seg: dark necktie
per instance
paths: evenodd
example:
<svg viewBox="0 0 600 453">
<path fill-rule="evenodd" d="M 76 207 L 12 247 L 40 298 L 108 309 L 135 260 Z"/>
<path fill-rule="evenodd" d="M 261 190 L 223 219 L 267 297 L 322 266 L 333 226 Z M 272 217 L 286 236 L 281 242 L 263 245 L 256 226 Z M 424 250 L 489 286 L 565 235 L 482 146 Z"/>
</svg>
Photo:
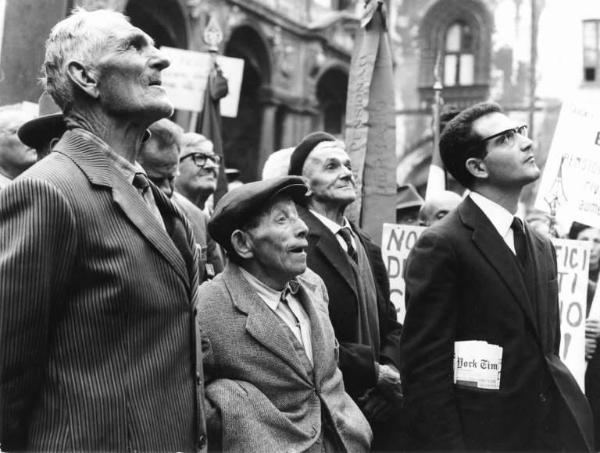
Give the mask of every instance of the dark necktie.
<svg viewBox="0 0 600 453">
<path fill-rule="evenodd" d="M 348 227 L 343 227 L 337 232 L 342 238 L 347 245 L 347 253 L 356 264 L 358 260 L 357 252 L 352 243 L 352 233 Z"/>
<path fill-rule="evenodd" d="M 527 252 L 527 244 L 523 226 L 522 222 L 518 217 L 514 217 L 512 222 L 511 227 L 513 231 L 514 243 L 516 255 L 522 265 L 524 266 L 526 265 L 528 253 Z"/>
<path fill-rule="evenodd" d="M 147 178 L 143 173 L 137 172 L 139 173 L 135 173 L 132 183 L 132 184 L 138 191 L 142 196 L 142 198 L 149 187 L 149 183 Z"/>
</svg>

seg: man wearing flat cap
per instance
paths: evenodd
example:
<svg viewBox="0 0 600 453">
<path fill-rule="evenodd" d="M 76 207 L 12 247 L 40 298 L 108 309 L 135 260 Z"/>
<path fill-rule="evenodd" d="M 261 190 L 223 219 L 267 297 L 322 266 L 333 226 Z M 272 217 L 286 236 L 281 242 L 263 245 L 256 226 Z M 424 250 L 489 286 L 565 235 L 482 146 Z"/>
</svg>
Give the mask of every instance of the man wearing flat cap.
<svg viewBox="0 0 600 453">
<path fill-rule="evenodd" d="M 227 251 L 230 260 L 222 273 L 201 287 L 203 297 L 199 300 L 198 309 L 203 315 L 198 321 L 200 330 L 208 342 L 210 352 L 205 356 L 206 392 L 211 408 L 208 412 L 209 450 L 261 452 L 292 451 L 302 452 L 368 451 L 371 440 L 371 430 L 367 421 L 345 390 L 341 373 L 337 366 L 338 347 L 327 311 L 327 295 L 322 279 L 306 268 L 307 228 L 298 215 L 296 203 L 302 203 L 307 189 L 302 178 L 288 176 L 246 184 L 229 192 L 218 202 L 208 231 Z"/>
<path fill-rule="evenodd" d="M 359 404 L 374 428 L 374 449 L 397 449 L 395 438 L 398 434 L 398 414 L 402 393 L 398 369 L 400 361 L 399 346 L 401 327 L 396 320 L 396 313 L 390 298 L 388 277 L 381 255 L 381 250 L 344 216 L 345 208 L 356 199 L 356 188 L 350 160 L 343 143 L 325 132 L 315 132 L 306 136 L 291 154 L 289 175 L 303 175 L 307 179 L 309 187 L 307 207 L 299 207 L 299 215 L 309 228 L 307 256 L 307 265 L 324 280 L 329 296 L 329 315 L 340 346 L 340 365 L 347 391 Z"/>
</svg>

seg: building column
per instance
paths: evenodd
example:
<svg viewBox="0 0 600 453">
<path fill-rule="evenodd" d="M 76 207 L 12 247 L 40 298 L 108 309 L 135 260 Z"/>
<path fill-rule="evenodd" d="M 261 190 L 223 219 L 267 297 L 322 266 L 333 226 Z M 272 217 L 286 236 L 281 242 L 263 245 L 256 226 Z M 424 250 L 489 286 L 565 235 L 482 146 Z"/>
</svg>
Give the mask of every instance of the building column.
<svg viewBox="0 0 600 453">
<path fill-rule="evenodd" d="M 262 115 L 261 130 L 258 154 L 257 171 L 257 178 L 260 179 L 265 161 L 272 152 L 276 151 L 274 142 L 275 136 L 275 120 L 277 109 L 277 105 L 270 103 L 262 104 Z"/>
</svg>

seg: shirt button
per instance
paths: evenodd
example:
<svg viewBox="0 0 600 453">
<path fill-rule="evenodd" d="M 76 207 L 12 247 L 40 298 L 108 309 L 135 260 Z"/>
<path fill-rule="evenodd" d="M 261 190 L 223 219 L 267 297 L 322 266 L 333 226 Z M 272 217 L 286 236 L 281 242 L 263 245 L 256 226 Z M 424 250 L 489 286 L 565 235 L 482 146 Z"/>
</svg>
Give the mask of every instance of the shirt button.
<svg viewBox="0 0 600 453">
<path fill-rule="evenodd" d="M 540 392 L 538 396 L 540 401 L 540 402 L 544 403 L 548 400 L 547 399 L 546 395 L 542 392 Z"/>
</svg>

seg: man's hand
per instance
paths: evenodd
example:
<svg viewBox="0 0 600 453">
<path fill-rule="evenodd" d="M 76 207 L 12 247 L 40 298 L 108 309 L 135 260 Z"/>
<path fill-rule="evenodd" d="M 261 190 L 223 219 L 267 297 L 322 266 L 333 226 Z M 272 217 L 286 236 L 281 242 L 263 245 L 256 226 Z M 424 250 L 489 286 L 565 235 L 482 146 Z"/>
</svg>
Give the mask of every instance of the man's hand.
<svg viewBox="0 0 600 453">
<path fill-rule="evenodd" d="M 596 350 L 597 344 L 597 340 L 595 339 L 590 338 L 586 338 L 585 343 L 585 359 L 589 361 L 592 357 Z"/>
<path fill-rule="evenodd" d="M 599 337 L 600 335 L 600 320 L 594 319 L 588 319 L 590 318 L 586 319 L 586 325 L 585 329 L 586 333 L 586 338 L 595 339 Z"/>
<path fill-rule="evenodd" d="M 379 391 L 392 402 L 400 403 L 403 397 L 400 374 L 394 366 L 390 365 L 380 364 L 379 369 L 378 380 L 375 388 Z"/>
</svg>

